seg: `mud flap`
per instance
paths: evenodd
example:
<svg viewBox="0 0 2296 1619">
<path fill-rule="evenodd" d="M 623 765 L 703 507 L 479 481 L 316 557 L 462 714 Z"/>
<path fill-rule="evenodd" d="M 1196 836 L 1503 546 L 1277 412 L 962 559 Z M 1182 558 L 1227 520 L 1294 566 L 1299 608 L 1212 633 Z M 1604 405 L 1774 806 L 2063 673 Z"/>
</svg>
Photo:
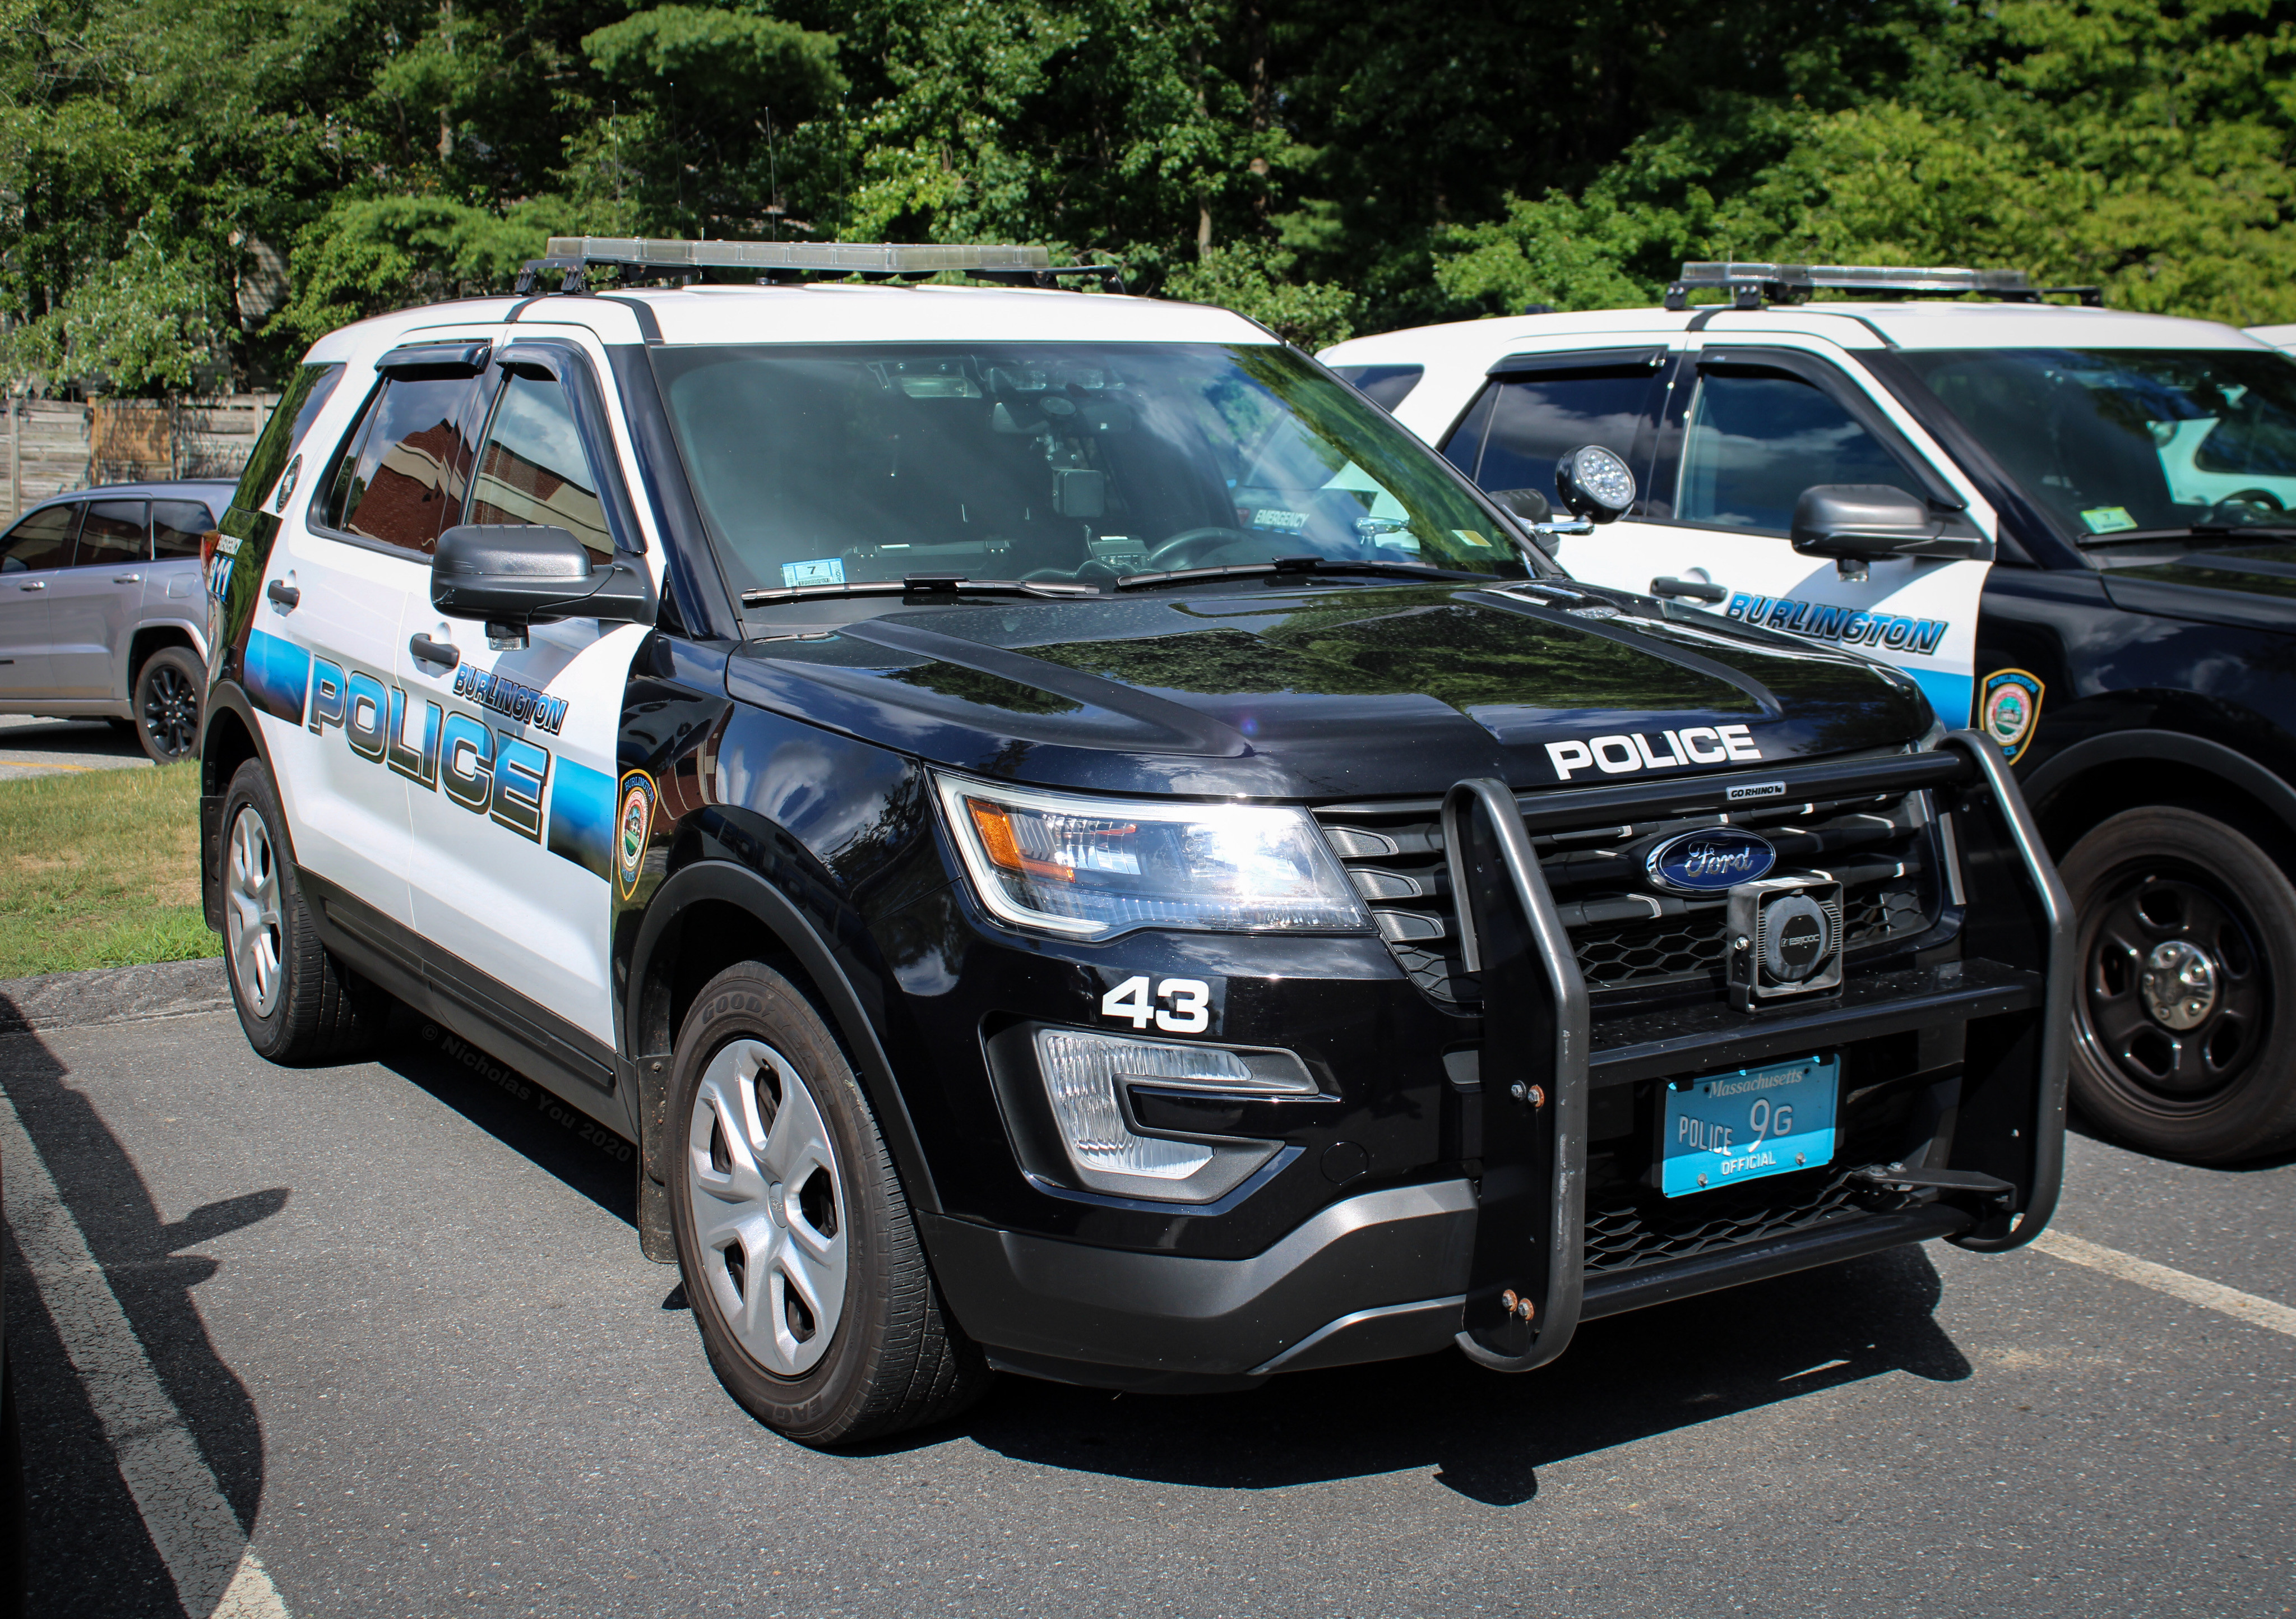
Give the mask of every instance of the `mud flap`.
<svg viewBox="0 0 2296 1619">
<path fill-rule="evenodd" d="M 1511 789 L 1495 779 L 1457 782 L 1447 796 L 1441 818 L 1466 967 L 1479 976 L 1483 999 L 1482 1160 L 1479 1212 L 1459 1345 L 1474 1361 L 1497 1370 L 1528 1370 L 1554 1359 L 1567 1347 L 1579 1319 L 1583 1287 L 1584 1193 L 1589 1015 L 1587 989 Z"/>
</svg>

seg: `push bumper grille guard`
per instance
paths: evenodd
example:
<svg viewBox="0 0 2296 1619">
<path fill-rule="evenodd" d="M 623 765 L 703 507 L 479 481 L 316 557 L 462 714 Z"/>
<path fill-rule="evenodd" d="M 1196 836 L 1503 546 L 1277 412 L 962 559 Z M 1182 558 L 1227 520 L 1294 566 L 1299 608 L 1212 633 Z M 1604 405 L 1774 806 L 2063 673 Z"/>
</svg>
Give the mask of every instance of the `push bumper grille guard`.
<svg viewBox="0 0 2296 1619">
<path fill-rule="evenodd" d="M 1526 805 L 1499 780 L 1459 781 L 1444 799 L 1441 823 L 1464 961 L 1484 987 L 1482 1168 L 1469 1281 L 1456 1343 L 1475 1361 L 1496 1370 L 1529 1370 L 1562 1354 L 1587 1309 L 1583 1252 L 1589 1074 L 1595 1040 L 1587 986 L 1525 826 Z M 1954 1170 L 2016 1188 L 1967 1221 L 1907 1225 L 1900 1240 L 1944 1234 L 1966 1249 L 1999 1253 L 2028 1243 L 2046 1226 L 2060 1190 L 2073 966 L 2071 908 L 2019 790 L 1993 744 L 1973 730 L 1944 738 L 1958 766 L 1920 754 L 1876 762 L 1879 770 L 1959 790 L 1956 816 L 1972 889 L 1988 896 L 1964 934 L 1969 945 L 2040 990 L 2017 998 L 2022 1012 L 1990 1018 L 1966 1058 L 1964 1097 L 1955 1134 Z M 1606 1300 L 1597 1314 L 1867 1250 L 1838 1229 L 1747 1267 L 1694 1264 L 1712 1278 L 1653 1275 L 1636 1282 L 1636 1296 Z M 1759 1031 L 1765 1020 L 1748 1016 L 1739 1027 Z M 1681 1053 L 1685 1066 L 1700 1060 L 1695 1048 Z"/>
</svg>

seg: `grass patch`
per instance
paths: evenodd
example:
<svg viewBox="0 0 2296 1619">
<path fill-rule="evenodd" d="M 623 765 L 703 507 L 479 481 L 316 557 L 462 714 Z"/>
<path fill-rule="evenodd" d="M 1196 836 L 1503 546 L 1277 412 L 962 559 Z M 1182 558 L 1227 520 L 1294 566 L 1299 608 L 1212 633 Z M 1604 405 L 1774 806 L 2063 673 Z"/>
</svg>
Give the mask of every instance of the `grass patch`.
<svg viewBox="0 0 2296 1619">
<path fill-rule="evenodd" d="M 88 968 L 194 958 L 221 954 L 220 941 L 201 919 L 199 888 L 198 766 L 188 763 L 159 769 L 118 769 L 0 782 L 0 979 Z"/>
</svg>

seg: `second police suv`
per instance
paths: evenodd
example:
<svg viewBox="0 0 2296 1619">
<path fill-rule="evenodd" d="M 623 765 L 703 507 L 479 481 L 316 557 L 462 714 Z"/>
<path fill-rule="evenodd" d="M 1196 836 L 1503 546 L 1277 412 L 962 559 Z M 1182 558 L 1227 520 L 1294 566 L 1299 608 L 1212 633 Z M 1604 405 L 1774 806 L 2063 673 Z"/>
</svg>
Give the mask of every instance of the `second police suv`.
<svg viewBox="0 0 2296 1619">
<path fill-rule="evenodd" d="M 1458 1345 L 1484 1366 L 1525 1370 L 1560 1354 L 1582 1320 L 1933 1237 L 1993 1252 L 2031 1239 L 2057 1197 L 2070 997 L 2068 908 L 1997 747 L 1939 726 L 1915 681 L 1863 657 L 1564 578 L 1528 529 L 1357 393 L 1245 319 L 1207 308 L 1059 290 L 1041 250 L 554 242 L 560 292 L 447 304 L 362 323 L 313 346 L 249 467 L 209 564 L 217 623 L 202 759 L 207 895 L 250 1041 L 282 1063 L 348 1058 L 377 1040 L 396 999 L 639 1143 L 639 1224 L 649 1253 L 678 1261 L 711 1363 L 750 1411 L 809 1443 L 845 1442 L 951 1414 L 998 1368 L 1088 1385 L 1176 1393 Z M 1603 521 L 1634 499 L 1624 464 L 1595 448 L 1562 469 L 1575 510 Z M 949 270 L 1006 286 L 882 284 Z"/>
<path fill-rule="evenodd" d="M 1543 481 L 1560 453 L 1594 440 L 1626 458 L 1644 488 L 1617 526 L 1562 539 L 1556 555 L 1576 578 L 1649 592 L 1725 621 L 1757 623 L 1812 644 L 1854 647 L 1911 674 L 1946 723 L 1980 727 L 2016 771 L 2075 902 L 2079 958 L 2070 1092 L 2087 1117 L 2135 1145 L 2210 1163 L 2259 1157 L 2296 1144 L 2296 367 L 2257 336 L 2207 321 L 2103 309 L 2096 288 L 2039 288 L 2012 270 L 1690 262 L 1660 308 L 1552 313 L 1420 328 L 1351 341 L 1324 355 L 1488 490 Z"/>
</svg>

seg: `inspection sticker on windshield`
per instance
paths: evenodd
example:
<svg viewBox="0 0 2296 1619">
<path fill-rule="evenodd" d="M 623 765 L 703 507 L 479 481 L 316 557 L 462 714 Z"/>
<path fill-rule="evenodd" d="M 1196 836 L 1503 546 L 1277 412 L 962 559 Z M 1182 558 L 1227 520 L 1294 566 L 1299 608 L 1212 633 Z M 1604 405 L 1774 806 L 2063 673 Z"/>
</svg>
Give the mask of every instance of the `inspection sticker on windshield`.
<svg viewBox="0 0 2296 1619">
<path fill-rule="evenodd" d="M 841 557 L 830 558 L 782 563 L 784 588 L 792 588 L 815 585 L 840 585 L 846 582 Z"/>
<path fill-rule="evenodd" d="M 1839 1057 L 1814 1057 L 1673 1082 L 1662 1092 L 1661 1191 L 1670 1198 L 1828 1163 L 1834 1155 Z"/>
<path fill-rule="evenodd" d="M 2083 510 L 2079 514 L 2091 534 L 2103 534 L 2132 530 L 2139 526 L 2125 507 L 2103 506 Z"/>
</svg>

